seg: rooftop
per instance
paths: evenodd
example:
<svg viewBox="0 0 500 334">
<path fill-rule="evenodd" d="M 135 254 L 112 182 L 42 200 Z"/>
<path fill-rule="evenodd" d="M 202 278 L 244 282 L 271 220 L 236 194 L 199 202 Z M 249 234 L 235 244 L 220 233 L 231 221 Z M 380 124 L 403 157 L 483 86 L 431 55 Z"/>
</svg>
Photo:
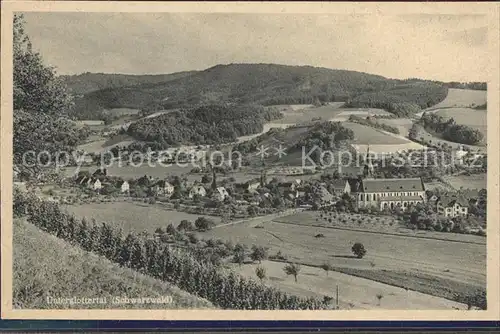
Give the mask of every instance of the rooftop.
<svg viewBox="0 0 500 334">
<path fill-rule="evenodd" d="M 362 192 L 391 192 L 414 191 L 425 191 L 424 186 L 420 178 L 398 178 L 390 179 L 382 178 L 380 179 L 366 179 L 362 180 L 362 184 L 359 190 Z"/>
<path fill-rule="evenodd" d="M 388 196 L 384 197 L 381 197 L 380 200 L 381 202 L 388 201 L 421 201 L 424 199 L 420 196 Z"/>
</svg>

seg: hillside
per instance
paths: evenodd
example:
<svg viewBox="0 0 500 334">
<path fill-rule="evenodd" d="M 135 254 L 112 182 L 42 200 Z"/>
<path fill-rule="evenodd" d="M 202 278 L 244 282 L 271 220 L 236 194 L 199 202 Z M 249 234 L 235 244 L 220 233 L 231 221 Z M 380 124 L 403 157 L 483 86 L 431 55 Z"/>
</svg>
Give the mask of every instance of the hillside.
<svg viewBox="0 0 500 334">
<path fill-rule="evenodd" d="M 13 241 L 13 304 L 14 308 L 33 309 L 64 308 L 136 308 L 159 309 L 194 309 L 213 308 L 211 303 L 201 298 L 196 297 L 172 285 L 128 269 L 122 267 L 94 254 L 85 251 L 39 229 L 33 225 L 20 219 L 15 219 L 13 226 L 14 230 Z M 60 305 L 48 304 L 47 296 L 58 297 L 75 297 L 98 298 L 106 297 L 106 304 L 81 305 Z M 169 304 L 145 304 L 141 305 L 127 304 L 113 304 L 111 300 L 113 296 L 132 298 L 143 297 L 162 297 L 172 296 L 173 302 Z"/>
<path fill-rule="evenodd" d="M 97 73 L 91 73 L 89 72 L 77 75 L 65 75 L 61 76 L 62 80 L 70 90 L 72 92 L 77 95 L 87 94 L 94 91 L 111 88 L 116 88 L 146 84 L 151 84 L 165 82 L 194 74 L 197 71 L 186 71 L 169 74 L 149 75 L 135 75 L 119 74 Z"/>
<path fill-rule="evenodd" d="M 166 109 L 182 106 L 222 102 L 233 103 L 256 103 L 265 105 L 314 103 L 320 101 L 347 101 L 365 94 L 378 94 L 378 98 L 387 91 L 391 91 L 390 103 L 394 100 L 391 96 L 398 95 L 397 102 L 405 102 L 428 106 L 439 102 L 446 97 L 446 88 L 441 85 L 424 81 L 405 81 L 388 79 L 381 76 L 352 71 L 303 66 L 290 66 L 271 64 L 231 64 L 229 65 L 219 65 L 175 79 L 163 82 L 139 84 L 135 86 L 102 89 L 88 93 L 76 102 L 77 108 L 89 107 L 110 109 L 122 107 L 142 109 Z M 432 102 L 421 97 L 425 94 L 429 94 Z"/>
<path fill-rule="evenodd" d="M 239 105 L 235 106 L 223 105 L 209 105 L 183 110 L 166 113 L 153 118 L 145 118 L 131 124 L 127 130 L 128 134 L 139 140 L 148 142 L 156 149 L 165 149 L 173 145 L 186 144 L 216 144 L 232 142 L 236 141 L 237 137 L 262 132 L 264 123 L 280 117 L 280 112 L 274 109 L 251 105 Z"/>
</svg>

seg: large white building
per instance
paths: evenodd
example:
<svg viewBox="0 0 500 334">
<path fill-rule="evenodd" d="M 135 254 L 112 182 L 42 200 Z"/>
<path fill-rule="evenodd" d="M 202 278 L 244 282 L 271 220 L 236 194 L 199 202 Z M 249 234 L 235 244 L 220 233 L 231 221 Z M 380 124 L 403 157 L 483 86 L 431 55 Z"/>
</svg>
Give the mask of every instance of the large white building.
<svg viewBox="0 0 500 334">
<path fill-rule="evenodd" d="M 421 178 L 402 178 L 388 179 L 384 178 L 378 179 L 369 178 L 358 181 L 356 189 L 352 191 L 356 201 L 357 208 L 375 208 L 380 210 L 389 209 L 394 209 L 399 206 L 404 210 L 411 204 L 424 203 L 426 200 L 425 189 Z"/>
</svg>

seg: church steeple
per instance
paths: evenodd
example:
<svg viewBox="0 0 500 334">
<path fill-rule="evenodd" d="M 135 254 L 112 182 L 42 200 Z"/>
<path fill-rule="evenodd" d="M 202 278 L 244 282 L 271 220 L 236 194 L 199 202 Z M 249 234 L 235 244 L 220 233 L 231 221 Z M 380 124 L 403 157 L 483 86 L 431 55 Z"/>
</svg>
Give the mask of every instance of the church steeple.
<svg viewBox="0 0 500 334">
<path fill-rule="evenodd" d="M 212 170 L 212 178 L 211 189 L 214 190 L 217 188 L 216 171 L 214 167 L 215 166 L 210 165 L 210 166 Z"/>
<path fill-rule="evenodd" d="M 365 158 L 365 163 L 363 169 L 363 176 L 366 178 L 371 178 L 373 177 L 374 169 L 371 158 L 370 151 L 370 146 L 368 143 L 367 152 Z"/>
</svg>

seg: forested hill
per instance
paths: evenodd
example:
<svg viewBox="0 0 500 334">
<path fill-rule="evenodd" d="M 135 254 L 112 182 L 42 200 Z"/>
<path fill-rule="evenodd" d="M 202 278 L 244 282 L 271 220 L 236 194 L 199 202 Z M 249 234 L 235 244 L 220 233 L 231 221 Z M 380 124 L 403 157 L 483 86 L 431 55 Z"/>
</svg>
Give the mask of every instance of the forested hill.
<svg viewBox="0 0 500 334">
<path fill-rule="evenodd" d="M 128 128 L 128 134 L 142 141 L 147 142 L 152 149 L 157 150 L 165 149 L 173 146 L 182 145 L 216 144 L 234 142 L 240 136 L 258 133 L 263 131 L 263 124 L 277 118 L 281 117 L 281 113 L 276 108 L 265 108 L 261 106 L 253 105 L 207 105 L 200 107 L 171 112 L 152 118 L 145 118 L 131 124 Z"/>
<path fill-rule="evenodd" d="M 446 97 L 447 88 L 442 85 L 428 81 L 416 80 L 407 81 L 388 79 L 381 76 L 351 71 L 303 66 L 290 66 L 270 64 L 231 64 L 229 65 L 219 65 L 172 80 L 155 83 L 143 83 L 133 86 L 103 89 L 86 94 L 83 98 L 76 101 L 77 109 L 94 108 L 112 108 L 125 107 L 151 110 L 214 103 L 255 103 L 264 105 L 281 104 L 311 103 L 317 101 L 348 101 L 354 98 L 360 104 L 369 104 L 371 98 L 359 98 L 365 94 L 377 94 L 377 103 L 380 104 L 380 95 L 390 91 L 392 96 L 387 100 L 394 101 L 393 94 L 397 89 L 398 102 L 415 103 L 414 98 L 419 97 L 418 105 L 431 105 L 439 102 Z"/>
<path fill-rule="evenodd" d="M 154 84 L 173 80 L 196 73 L 196 71 L 186 71 L 169 74 L 149 75 L 108 74 L 106 73 L 89 73 L 89 72 L 77 75 L 64 75 L 60 77 L 64 83 L 75 95 L 80 95 L 104 89 L 110 89 L 130 86 L 134 86 L 146 84 Z"/>
</svg>

